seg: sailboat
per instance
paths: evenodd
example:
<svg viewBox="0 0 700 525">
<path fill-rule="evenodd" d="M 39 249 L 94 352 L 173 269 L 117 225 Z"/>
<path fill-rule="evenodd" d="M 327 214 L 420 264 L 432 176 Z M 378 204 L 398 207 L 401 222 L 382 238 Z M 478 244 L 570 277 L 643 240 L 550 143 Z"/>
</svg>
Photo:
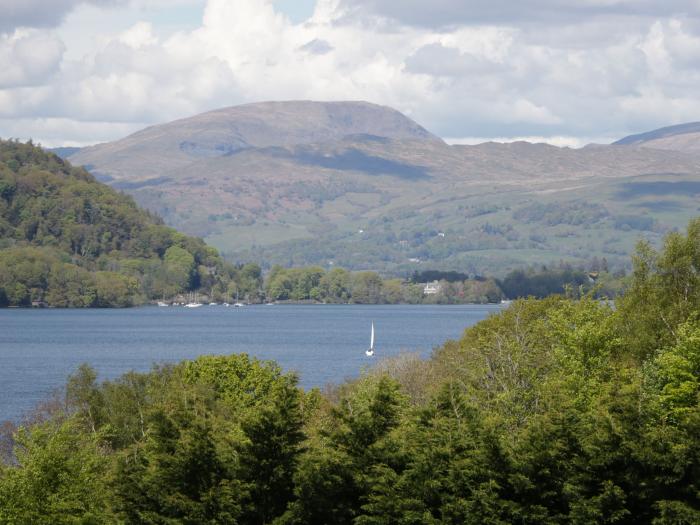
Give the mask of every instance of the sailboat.
<svg viewBox="0 0 700 525">
<path fill-rule="evenodd" d="M 365 351 L 366 356 L 371 357 L 374 355 L 374 325 L 372 321 L 371 328 L 371 334 L 370 345 L 369 349 Z"/>
<path fill-rule="evenodd" d="M 195 298 L 185 305 L 185 307 L 192 308 L 196 308 L 202 306 L 202 304 L 198 302 L 197 297 L 197 292 L 194 292 L 193 297 Z"/>
</svg>

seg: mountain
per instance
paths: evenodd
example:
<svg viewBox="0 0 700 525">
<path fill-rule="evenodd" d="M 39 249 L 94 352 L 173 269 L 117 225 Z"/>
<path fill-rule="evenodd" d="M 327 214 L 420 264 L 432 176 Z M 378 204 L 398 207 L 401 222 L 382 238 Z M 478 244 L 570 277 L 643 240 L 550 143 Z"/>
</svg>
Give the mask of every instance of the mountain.
<svg viewBox="0 0 700 525">
<path fill-rule="evenodd" d="M 441 143 L 440 139 L 397 111 L 365 102 L 324 102 L 299 101 L 295 102 L 269 102 L 243 105 L 221 109 L 165 124 L 147 128 L 121 140 L 83 149 L 70 157 L 76 162 L 87 165 L 96 172 L 108 177 L 159 177 L 166 171 L 187 167 L 200 160 L 231 156 L 237 153 L 260 149 L 336 142 L 347 138 L 358 137 L 371 140 L 373 136 L 395 139 L 412 139 Z"/>
<path fill-rule="evenodd" d="M 615 142 L 614 145 L 633 145 L 659 149 L 679 151 L 691 153 L 700 153 L 700 122 L 694 122 L 660 128 L 655 130 L 625 137 Z"/>
<path fill-rule="evenodd" d="M 204 288 L 208 294 L 225 296 L 229 286 L 237 277 L 238 270 L 226 262 L 200 239 L 186 236 L 162 224 L 162 220 L 137 207 L 132 198 L 96 181 L 89 173 L 36 146 L 12 141 L 0 141 L 0 306 L 25 306 L 36 303 L 52 306 L 129 306 L 153 299 Z"/>
<path fill-rule="evenodd" d="M 69 159 L 85 166 L 99 179 L 133 196 L 139 204 L 159 214 L 171 226 L 204 238 L 234 260 L 255 260 L 286 265 L 322 264 L 403 274 L 428 268 L 483 273 L 501 273 L 524 264 L 547 264 L 564 260 L 576 262 L 605 258 L 612 266 L 627 264 L 629 252 L 641 237 L 657 244 L 666 232 L 683 226 L 699 211 L 694 196 L 700 192 L 700 157 L 693 153 L 628 145 L 590 146 L 577 150 L 524 142 L 507 144 L 449 145 L 395 110 L 362 102 L 270 102 L 223 109 L 146 129 L 118 141 L 82 149 Z"/>
</svg>

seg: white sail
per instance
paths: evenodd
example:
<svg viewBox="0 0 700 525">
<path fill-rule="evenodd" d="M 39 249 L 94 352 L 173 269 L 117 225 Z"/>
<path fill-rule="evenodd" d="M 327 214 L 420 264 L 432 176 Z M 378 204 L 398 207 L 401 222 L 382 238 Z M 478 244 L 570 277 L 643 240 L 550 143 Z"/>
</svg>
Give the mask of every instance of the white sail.
<svg viewBox="0 0 700 525">
<path fill-rule="evenodd" d="M 373 356 L 374 352 L 374 325 L 372 321 L 371 330 L 370 348 L 365 352 L 366 356 L 370 357 Z"/>
</svg>

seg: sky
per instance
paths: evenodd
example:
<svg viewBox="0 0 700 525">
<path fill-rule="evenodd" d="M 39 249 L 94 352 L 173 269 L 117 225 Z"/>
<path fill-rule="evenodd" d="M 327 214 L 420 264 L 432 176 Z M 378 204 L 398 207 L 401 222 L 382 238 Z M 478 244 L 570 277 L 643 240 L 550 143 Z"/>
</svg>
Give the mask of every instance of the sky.
<svg viewBox="0 0 700 525">
<path fill-rule="evenodd" d="M 700 119 L 700 0 L 328 0 L 0 0 L 0 137 L 30 139 L 47 146 L 82 146 L 121 138 L 144 127 L 222 107 L 265 100 L 364 100 L 396 108 L 451 143 L 526 140 L 576 147 L 592 142 L 607 143 L 625 135 Z"/>
</svg>

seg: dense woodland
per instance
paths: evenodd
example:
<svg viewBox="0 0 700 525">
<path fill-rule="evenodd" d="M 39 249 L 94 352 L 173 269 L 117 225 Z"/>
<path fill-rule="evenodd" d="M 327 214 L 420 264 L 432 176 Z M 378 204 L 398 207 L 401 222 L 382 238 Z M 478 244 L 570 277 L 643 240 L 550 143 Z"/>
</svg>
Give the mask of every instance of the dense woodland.
<svg viewBox="0 0 700 525">
<path fill-rule="evenodd" d="M 376 272 L 369 271 L 359 272 L 351 272 L 341 268 L 334 268 L 327 271 L 317 266 L 286 269 L 280 266 L 274 266 L 266 276 L 264 284 L 264 297 L 270 301 L 317 301 L 327 303 L 384 304 L 415 304 L 436 303 L 445 304 L 468 303 L 491 303 L 498 302 L 504 297 L 495 279 L 468 279 L 464 281 L 450 282 L 443 280 L 439 281 L 439 293 L 430 296 L 424 293 L 425 282 L 396 278 L 384 278 Z"/>
<path fill-rule="evenodd" d="M 160 219 L 137 207 L 132 199 L 98 182 L 84 170 L 72 167 L 66 161 L 33 145 L 12 141 L 0 141 L 0 306 L 26 306 L 39 303 L 65 307 L 98 306 L 131 306 L 155 298 L 168 297 L 202 288 L 214 296 L 227 297 L 239 288 L 250 286 L 250 268 L 237 268 L 224 262 L 215 249 L 196 238 L 186 236 L 162 224 Z"/>
<path fill-rule="evenodd" d="M 124 523 L 132 524 L 403 524 L 584 524 L 599 523 L 673 525 L 700 524 L 700 219 L 690 224 L 687 234 L 669 234 L 660 253 L 640 244 L 626 293 L 612 305 L 589 296 L 522 300 L 466 331 L 461 339 L 437 348 L 429 361 L 408 355 L 384 361 L 357 380 L 321 392 L 300 390 L 295 375 L 284 373 L 275 365 L 239 355 L 207 357 L 100 382 L 86 365 L 69 378 L 64 393 L 42 406 L 19 427 L 6 424 L 0 480 L 0 524 Z"/>
<path fill-rule="evenodd" d="M 622 293 L 626 280 L 625 273 L 613 274 L 595 265 L 596 271 L 588 271 L 562 263 L 551 268 L 545 267 L 514 270 L 501 279 L 472 276 L 452 271 L 432 271 L 414 272 L 410 279 L 392 278 L 387 279 L 375 272 L 350 272 L 341 268 L 326 270 L 317 266 L 287 269 L 275 265 L 265 277 L 262 298 L 269 301 L 318 301 L 328 303 L 390 304 L 404 303 L 411 304 L 472 304 L 497 303 L 504 299 L 514 299 L 528 297 L 543 298 L 551 295 L 562 294 L 577 296 L 592 292 L 598 297 L 612 298 Z M 437 293 L 425 294 L 424 289 L 427 282 L 437 282 Z"/>
</svg>

